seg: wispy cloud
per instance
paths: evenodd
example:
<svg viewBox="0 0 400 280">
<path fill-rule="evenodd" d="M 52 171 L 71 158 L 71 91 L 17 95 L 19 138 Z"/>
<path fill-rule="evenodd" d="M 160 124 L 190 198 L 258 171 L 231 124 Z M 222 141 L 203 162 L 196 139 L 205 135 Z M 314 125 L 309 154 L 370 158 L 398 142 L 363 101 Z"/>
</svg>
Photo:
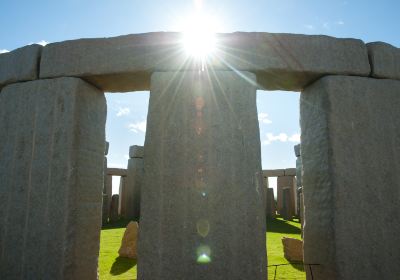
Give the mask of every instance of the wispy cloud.
<svg viewBox="0 0 400 280">
<path fill-rule="evenodd" d="M 268 118 L 268 114 L 266 113 L 262 113 L 264 112 L 258 114 L 258 118 L 259 122 L 266 124 L 270 124 L 273 122 Z"/>
<path fill-rule="evenodd" d="M 35 42 L 31 42 L 27 45 L 37 44 L 43 46 L 45 46 L 50 43 L 44 40 L 40 40 L 40 41 L 33 43 Z"/>
<path fill-rule="evenodd" d="M 289 136 L 288 134 L 284 133 L 280 133 L 276 135 L 275 135 L 272 133 L 266 133 L 266 137 L 265 138 L 262 142 L 263 145 L 268 145 L 272 143 L 277 141 L 280 142 L 286 142 L 299 143 L 300 141 L 300 134 L 298 133 L 293 134 Z"/>
<path fill-rule="evenodd" d="M 125 115 L 129 115 L 130 113 L 130 109 L 126 107 L 120 107 L 119 109 L 118 107 L 118 111 L 116 115 L 118 117 L 120 117 Z"/>
<path fill-rule="evenodd" d="M 343 20 L 339 20 L 334 23 L 337 25 L 344 25 L 345 24 Z"/>
<path fill-rule="evenodd" d="M 307 29 L 311 30 L 315 29 L 314 25 L 309 24 L 305 24 L 304 27 Z"/>
<path fill-rule="evenodd" d="M 9 51 L 6 49 L 0 49 L 0 54 L 4 53 L 8 53 Z"/>
<path fill-rule="evenodd" d="M 146 131 L 146 120 L 142 121 L 140 121 L 133 123 L 129 124 L 128 126 L 129 130 L 133 131 L 135 133 L 145 133 Z"/>
</svg>

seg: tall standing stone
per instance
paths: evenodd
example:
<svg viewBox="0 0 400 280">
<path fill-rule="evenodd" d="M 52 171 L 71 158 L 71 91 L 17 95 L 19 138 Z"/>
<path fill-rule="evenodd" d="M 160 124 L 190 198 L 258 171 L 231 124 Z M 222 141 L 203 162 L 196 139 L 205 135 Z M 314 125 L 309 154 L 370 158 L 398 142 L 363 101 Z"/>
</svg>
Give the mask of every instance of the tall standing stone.
<svg viewBox="0 0 400 280">
<path fill-rule="evenodd" d="M 138 255 L 138 279 L 195 279 L 247 279 L 262 280 L 266 279 L 265 224 L 265 214 L 261 168 L 259 131 L 256 104 L 256 88 L 255 75 L 245 72 L 222 71 L 204 72 L 195 71 L 191 72 L 157 72 L 152 75 L 149 112 L 146 132 L 144 169 L 145 173 L 144 186 L 142 190 L 142 200 Z"/>
<path fill-rule="evenodd" d="M 274 197 L 274 192 L 273 188 L 267 188 L 267 192 L 266 190 L 267 196 L 266 194 L 267 199 L 266 204 L 266 214 L 268 218 L 275 218 L 276 216 L 276 205 Z"/>
<path fill-rule="evenodd" d="M 118 216 L 119 200 L 119 196 L 118 194 L 114 194 L 113 196 L 112 194 L 112 199 L 110 209 L 110 222 L 114 222 L 118 221 L 119 215 Z"/>
<path fill-rule="evenodd" d="M 125 202 L 122 201 L 125 201 L 126 183 L 126 176 L 121 176 L 120 178 L 119 195 L 119 203 L 118 212 L 119 216 L 124 217 L 125 217 Z"/>
<path fill-rule="evenodd" d="M 141 191 L 144 171 L 143 164 L 144 151 L 143 146 L 137 146 L 135 145 L 130 147 L 129 156 L 131 157 L 128 161 L 127 176 L 125 181 L 125 185 L 123 194 L 124 196 L 122 202 L 121 208 L 124 210 L 123 213 L 125 217 L 131 220 L 139 221 L 140 215 L 140 209 Z"/>
<path fill-rule="evenodd" d="M 291 217 L 295 215 L 296 213 L 295 208 L 296 210 L 296 201 L 295 196 L 297 192 L 296 191 L 296 180 L 295 176 L 279 176 L 277 179 L 277 209 L 280 214 L 282 214 L 284 204 L 283 193 L 284 189 L 288 188 L 290 191 L 289 200 L 286 211 L 287 211 L 286 215 Z"/>
<path fill-rule="evenodd" d="M 10 85 L 4 88 L 0 94 L 0 163 L 0 279 L 96 279 L 101 221 L 104 147 L 106 108 L 105 95 L 94 87 L 77 78 L 61 78 L 50 80 L 42 80 Z"/>
<path fill-rule="evenodd" d="M 306 263 L 316 263 L 322 265 L 313 267 L 313 279 L 361 279 L 365 280 L 380 279 L 395 279 L 400 273 L 400 154 L 400 81 L 371 79 L 357 77 L 327 76 L 309 86 L 301 95 L 301 128 L 302 134 L 301 153 L 303 165 L 303 188 L 305 212 L 304 239 L 304 258 Z"/>
</svg>

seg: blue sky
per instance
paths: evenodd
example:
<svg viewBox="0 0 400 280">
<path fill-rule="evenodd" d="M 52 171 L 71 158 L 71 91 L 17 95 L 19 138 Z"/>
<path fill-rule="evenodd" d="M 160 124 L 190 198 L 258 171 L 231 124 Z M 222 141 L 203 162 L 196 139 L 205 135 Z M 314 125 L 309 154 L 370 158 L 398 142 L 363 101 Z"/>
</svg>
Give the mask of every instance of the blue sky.
<svg viewBox="0 0 400 280">
<path fill-rule="evenodd" d="M 179 31 L 177 23 L 194 12 L 196 6 L 201 2 L 203 12 L 215 18 L 221 23 L 218 31 L 223 32 L 246 31 L 275 32 L 330 35 L 337 37 L 349 37 L 362 39 L 366 42 L 377 41 L 385 41 L 400 48 L 400 0 L 362 1 L 270 0 L 258 1 L 232 0 L 204 1 L 196 0 L 179 1 L 169 0 L 152 1 L 124 0 L 68 0 L 64 1 L 36 0 L 0 0 L 0 52 L 17 48 L 31 43 L 42 42 L 54 42 L 78 38 L 107 37 L 133 33 L 141 33 L 155 31 Z M 277 92 L 258 92 L 258 109 L 260 120 L 260 129 L 262 145 L 262 163 L 264 169 L 295 167 L 293 145 L 297 143 L 299 135 L 299 93 L 275 91 Z M 107 128 L 107 140 L 110 141 L 109 164 L 116 167 L 126 167 L 129 145 L 143 145 L 149 93 L 145 92 L 118 94 L 106 94 L 108 107 Z"/>
</svg>

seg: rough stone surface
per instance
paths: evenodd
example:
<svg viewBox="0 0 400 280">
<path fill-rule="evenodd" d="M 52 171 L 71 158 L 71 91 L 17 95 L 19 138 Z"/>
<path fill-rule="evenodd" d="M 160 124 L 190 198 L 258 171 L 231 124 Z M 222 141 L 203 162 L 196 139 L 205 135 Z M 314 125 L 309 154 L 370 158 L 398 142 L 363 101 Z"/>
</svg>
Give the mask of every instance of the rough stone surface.
<svg viewBox="0 0 400 280">
<path fill-rule="evenodd" d="M 109 143 L 110 142 L 106 141 L 105 150 L 105 155 L 108 155 L 109 147 Z"/>
<path fill-rule="evenodd" d="M 110 217 L 110 210 L 112 199 L 112 176 L 110 175 L 106 175 L 105 180 L 106 178 L 105 185 L 105 189 L 102 191 L 108 196 L 107 200 L 108 204 L 108 217 Z"/>
<path fill-rule="evenodd" d="M 0 88 L 8 84 L 18 82 L 25 81 L 29 81 L 37 79 L 39 75 L 39 62 L 41 54 L 42 46 L 34 44 L 32 45 L 26 46 L 7 53 L 0 54 Z"/>
<path fill-rule="evenodd" d="M 400 48 L 397 48 L 387 43 L 380 42 L 367 43 L 368 53 L 369 57 L 371 66 L 372 76 L 378 78 L 395 79 L 400 80 Z"/>
<path fill-rule="evenodd" d="M 299 91 L 318 78 L 330 74 L 369 76 L 370 70 L 366 46 L 361 40 L 351 39 L 341 39 L 325 36 L 310 35 L 236 32 L 228 34 L 217 34 L 218 52 L 207 61 L 207 65 L 214 70 L 229 70 L 234 69 L 256 73 L 258 86 L 261 89 L 278 90 L 282 89 Z M 44 48 L 41 63 L 40 77 L 44 78 L 64 76 L 72 76 L 84 78 L 107 92 L 115 92 L 139 90 L 149 90 L 151 73 L 158 71 L 198 70 L 200 66 L 186 55 L 182 43 L 182 34 L 176 33 L 160 32 L 122 36 L 111 38 L 83 39 L 49 44 Z"/>
<path fill-rule="evenodd" d="M 282 214 L 284 204 L 283 199 L 283 191 L 286 187 L 290 189 L 290 195 L 287 212 L 287 215 L 290 215 L 291 217 L 296 214 L 296 193 L 297 195 L 296 188 L 296 180 L 295 176 L 279 176 L 277 179 L 277 211 Z"/>
<path fill-rule="evenodd" d="M 143 158 L 144 156 L 144 148 L 143 146 L 133 145 L 134 146 L 130 146 L 129 151 L 129 157 L 132 158 Z"/>
<path fill-rule="evenodd" d="M 275 218 L 276 214 L 276 205 L 274 197 L 274 192 L 273 188 L 267 188 L 266 194 L 267 199 L 266 206 L 266 213 L 267 217 L 271 218 Z"/>
<path fill-rule="evenodd" d="M 300 155 L 300 151 L 301 147 L 300 149 L 300 144 L 298 144 L 294 146 L 294 152 L 296 156 L 296 157 L 300 157 L 301 153 Z"/>
<path fill-rule="evenodd" d="M 123 206 L 125 218 L 139 222 L 140 214 L 141 191 L 143 180 L 143 175 L 144 171 L 143 162 L 143 158 L 134 157 L 128 160 L 127 176 L 125 182 L 124 195 L 125 197 L 123 201 Z"/>
<path fill-rule="evenodd" d="M 400 81 L 374 79 L 354 77 L 328 76 L 311 85 L 301 95 L 301 123 L 302 139 L 303 187 L 305 214 L 304 237 L 304 258 L 306 263 L 319 263 L 323 266 L 313 267 L 314 279 L 396 279 L 400 273 L 399 258 L 400 260 L 400 188 Z"/>
<path fill-rule="evenodd" d="M 125 195 L 126 189 L 125 190 L 126 184 L 126 177 L 122 177 L 120 178 L 119 195 L 119 205 L 118 212 L 120 217 L 126 217 L 126 193 Z"/>
<path fill-rule="evenodd" d="M 285 169 L 277 169 L 273 170 L 263 170 L 262 173 L 263 171 L 263 176 L 266 177 L 275 177 L 284 176 L 285 174 Z"/>
<path fill-rule="evenodd" d="M 118 176 L 122 177 L 126 177 L 127 175 L 127 169 L 117 168 L 107 168 L 107 175 Z"/>
<path fill-rule="evenodd" d="M 0 279 L 96 279 L 101 221 L 104 147 L 106 106 L 104 94 L 92 86 L 76 78 L 59 78 L 61 79 L 34 81 L 6 86 L 0 93 L 0 168 Z"/>
<path fill-rule="evenodd" d="M 110 223 L 118 221 L 119 215 L 118 216 L 119 202 L 119 196 L 118 194 L 114 194 L 113 196 L 112 194 L 112 199 L 110 207 Z"/>
<path fill-rule="evenodd" d="M 138 228 L 139 226 L 137 222 L 135 222 L 131 221 L 127 226 L 122 239 L 121 246 L 118 252 L 119 256 L 133 259 L 137 259 L 137 248 Z"/>
<path fill-rule="evenodd" d="M 104 226 L 107 222 L 108 224 L 109 214 L 109 207 L 108 195 L 103 193 L 102 198 L 102 223 Z"/>
<path fill-rule="evenodd" d="M 285 168 L 284 175 L 285 176 L 295 176 L 296 174 L 296 168 L 287 168 L 286 170 Z"/>
<path fill-rule="evenodd" d="M 282 237 L 282 242 L 284 253 L 284 257 L 290 262 L 303 262 L 303 244 L 302 240 L 298 240 L 298 239 L 284 237 L 283 239 Z"/>
<path fill-rule="evenodd" d="M 206 279 L 220 280 L 233 279 L 243 279 L 262 280 L 266 279 L 265 225 L 265 213 L 261 170 L 260 147 L 260 140 L 256 104 L 256 87 L 247 81 L 255 81 L 255 75 L 246 72 L 236 73 L 230 71 L 194 72 L 167 72 L 153 73 L 145 145 L 145 176 L 142 198 L 138 251 L 138 279 L 189 279 L 193 280 Z"/>
</svg>

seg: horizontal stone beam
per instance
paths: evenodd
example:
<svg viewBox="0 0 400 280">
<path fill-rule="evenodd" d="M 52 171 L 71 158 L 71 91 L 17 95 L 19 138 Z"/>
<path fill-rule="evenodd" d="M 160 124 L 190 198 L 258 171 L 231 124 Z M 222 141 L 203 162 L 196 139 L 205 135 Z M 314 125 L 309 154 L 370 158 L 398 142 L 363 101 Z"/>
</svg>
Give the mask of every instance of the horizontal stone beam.
<svg viewBox="0 0 400 280">
<path fill-rule="evenodd" d="M 26 46 L 7 53 L 0 54 L 0 88 L 4 87 L 5 85 L 17 82 L 24 81 L 28 81 L 37 79 L 39 75 L 39 68 L 40 58 L 42 46 L 35 44 Z"/>
<path fill-rule="evenodd" d="M 262 171 L 263 175 L 263 177 L 274 177 L 291 176 L 295 176 L 296 174 L 296 168 L 289 168 L 285 169 L 280 169 L 268 170 L 264 170 Z"/>
<path fill-rule="evenodd" d="M 296 176 L 296 168 L 288 168 L 286 169 L 285 170 L 285 176 Z"/>
<path fill-rule="evenodd" d="M 389 44 L 382 42 L 375 42 L 367 44 L 372 73 L 372 77 L 381 78 L 391 79 L 395 79 L 400 80 L 400 48 L 397 48 Z"/>
<path fill-rule="evenodd" d="M 256 74 L 258 89 L 300 91 L 306 86 L 320 77 L 330 74 L 337 75 L 349 75 L 366 76 L 370 75 L 370 69 L 366 46 L 361 40 L 353 39 L 340 39 L 327 36 L 284 34 L 235 32 L 237 33 L 217 34 L 217 50 L 205 62 L 205 68 L 216 70 L 230 70 L 249 71 Z M 151 74 L 156 71 L 167 71 L 198 70 L 201 66 L 186 54 L 183 48 L 181 33 L 163 32 L 158 32 L 97 39 L 82 39 L 49 44 L 43 50 L 40 71 L 40 78 L 51 78 L 63 76 L 71 76 L 80 77 L 88 81 L 105 91 L 112 92 L 122 92 L 140 90 L 149 90 L 150 78 Z"/>
<path fill-rule="evenodd" d="M 127 175 L 127 169 L 115 168 L 107 168 L 107 175 L 116 176 L 126 177 Z"/>
</svg>

